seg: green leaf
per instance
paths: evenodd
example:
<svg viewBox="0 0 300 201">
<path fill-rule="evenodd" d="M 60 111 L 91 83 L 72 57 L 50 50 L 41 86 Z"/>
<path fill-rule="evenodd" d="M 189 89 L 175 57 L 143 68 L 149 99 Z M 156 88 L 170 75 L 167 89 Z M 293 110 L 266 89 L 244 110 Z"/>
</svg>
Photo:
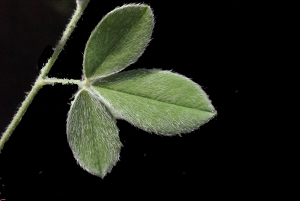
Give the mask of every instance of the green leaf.
<svg viewBox="0 0 300 201">
<path fill-rule="evenodd" d="M 139 69 L 120 73 L 104 78 L 92 84 L 94 89 L 107 101 L 107 105 L 116 115 L 116 117 L 123 119 L 140 128 L 147 131 L 167 135 L 185 133 L 191 132 L 208 121 L 216 114 L 215 110 L 207 96 L 200 86 L 184 76 L 167 71 Z"/>
<path fill-rule="evenodd" d="M 120 71 L 132 63 L 136 61 L 143 52 L 149 41 L 152 33 L 154 22 L 152 11 L 149 6 L 141 4 L 130 4 L 115 9 L 106 15 L 100 22 L 92 33 L 87 43 L 84 54 L 84 73 L 87 78 L 94 78 L 106 76 L 116 72 Z"/>
<path fill-rule="evenodd" d="M 67 133 L 68 141 L 74 156 L 77 161 L 82 168 L 95 175 L 103 178 L 112 168 L 118 160 L 121 146 L 122 146 L 118 135 L 118 129 L 114 120 L 95 94 L 93 94 L 84 89 L 78 92 L 68 114 L 67 123 Z"/>
</svg>

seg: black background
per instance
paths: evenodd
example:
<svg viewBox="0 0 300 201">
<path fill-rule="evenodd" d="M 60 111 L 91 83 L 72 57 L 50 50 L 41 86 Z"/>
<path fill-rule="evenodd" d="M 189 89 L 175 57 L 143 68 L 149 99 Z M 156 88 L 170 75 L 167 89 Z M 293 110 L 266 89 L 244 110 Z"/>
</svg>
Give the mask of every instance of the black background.
<svg viewBox="0 0 300 201">
<path fill-rule="evenodd" d="M 173 137 L 165 137 L 147 133 L 120 119 L 117 124 L 120 130 L 120 137 L 123 145 L 119 162 L 103 180 L 86 172 L 77 165 L 68 144 L 66 136 L 66 118 L 73 95 L 77 90 L 76 86 L 63 86 L 59 84 L 44 87 L 37 95 L 6 145 L 0 155 L 0 197 L 9 200 L 95 200 L 117 198 L 133 198 L 144 199 L 152 196 L 156 198 L 164 197 L 173 198 L 180 196 L 187 198 L 192 197 L 196 199 L 207 195 L 213 198 L 218 196 L 234 198 L 241 193 L 245 196 L 251 196 L 253 190 L 258 190 L 248 184 L 256 178 L 256 165 L 251 162 L 253 159 L 251 154 L 257 147 L 250 145 L 251 136 L 243 132 L 248 128 L 241 129 L 244 121 L 242 114 L 245 95 L 244 77 L 252 65 L 249 47 L 255 46 L 254 34 L 250 28 L 253 22 L 247 11 L 235 1 L 224 1 L 220 3 L 209 3 L 175 2 L 143 1 L 153 8 L 156 22 L 151 42 L 144 53 L 135 64 L 130 65 L 126 70 L 138 68 L 157 68 L 174 71 L 190 78 L 201 86 L 209 96 L 218 113 L 215 118 L 192 133 Z M 0 52 L 0 130 L 4 131 L 24 97 L 24 92 L 29 91 L 39 72 L 38 64 L 47 61 L 46 54 L 41 54 L 46 46 L 55 46 L 76 4 L 72 1 L 62 1 L 60 5 L 55 1 L 0 1 L 0 8 Z M 49 73 L 49 77 L 80 79 L 82 70 L 82 58 L 85 44 L 91 32 L 104 15 L 116 7 L 133 1 L 91 1 L 65 48 Z"/>
</svg>

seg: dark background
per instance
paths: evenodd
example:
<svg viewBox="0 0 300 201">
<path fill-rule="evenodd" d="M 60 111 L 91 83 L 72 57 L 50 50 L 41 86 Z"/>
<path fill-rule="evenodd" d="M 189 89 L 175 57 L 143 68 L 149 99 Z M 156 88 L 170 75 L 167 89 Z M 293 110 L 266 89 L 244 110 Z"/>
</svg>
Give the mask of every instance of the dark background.
<svg viewBox="0 0 300 201">
<path fill-rule="evenodd" d="M 165 3 L 143 1 L 153 8 L 156 22 L 151 42 L 144 53 L 135 64 L 130 65 L 126 70 L 138 68 L 157 68 L 174 71 L 190 78 L 201 86 L 209 96 L 218 113 L 215 118 L 192 133 L 173 137 L 164 137 L 144 132 L 124 121 L 119 120 L 117 124 L 120 130 L 120 137 L 123 144 L 120 160 L 110 173 L 103 180 L 90 174 L 79 167 L 74 159 L 66 138 L 66 119 L 72 96 L 77 90 L 76 86 L 63 86 L 59 84 L 44 87 L 37 95 L 6 145 L 0 155 L 0 197 L 9 200 L 92 200 L 118 198 L 133 198 L 144 199 L 150 196 L 157 198 L 163 197 L 174 198 L 181 196 L 187 199 L 192 196 L 195 200 L 204 196 L 237 198 L 240 193 L 247 197 L 252 195 L 252 191 L 259 192 L 261 188 L 249 185 L 256 178 L 257 166 L 253 162 L 252 154 L 256 149 L 255 145 L 250 145 L 251 139 L 250 134 L 243 133 L 249 128 L 242 128 L 245 96 L 244 77 L 253 65 L 249 47 L 255 46 L 255 34 L 251 28 L 254 20 L 242 5 L 233 0 L 220 3 L 200 3 L 196 5 L 190 1 Z M 42 53 L 45 48 L 49 51 L 49 45 L 53 47 L 59 39 L 75 5 L 75 1 L 0 1 L 0 132 L 3 132 L 34 82 L 39 73 L 38 66 L 47 61 L 47 51 Z M 133 1 L 91 1 L 73 34 L 50 72 L 49 77 L 80 79 L 82 70 L 82 58 L 85 45 L 91 32 L 104 15 L 116 7 Z"/>
</svg>

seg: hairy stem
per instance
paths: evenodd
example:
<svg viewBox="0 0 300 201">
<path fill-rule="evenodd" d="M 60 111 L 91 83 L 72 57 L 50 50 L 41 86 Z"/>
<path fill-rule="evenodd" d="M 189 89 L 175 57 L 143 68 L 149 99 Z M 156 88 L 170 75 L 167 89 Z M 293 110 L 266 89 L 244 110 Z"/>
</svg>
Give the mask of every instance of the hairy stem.
<svg viewBox="0 0 300 201">
<path fill-rule="evenodd" d="M 41 88 L 42 88 L 43 84 L 37 80 L 30 91 L 25 99 L 21 105 L 21 106 L 9 125 L 6 130 L 3 134 L 1 139 L 0 140 L 0 153 L 4 146 L 4 145 L 11 135 L 21 120 L 27 109 L 31 103 L 35 96 Z"/>
<path fill-rule="evenodd" d="M 44 83 L 42 84 L 49 85 L 59 83 L 64 85 L 67 84 L 75 84 L 81 87 L 85 84 L 83 82 L 79 80 L 70 79 L 66 79 L 50 78 L 47 78 L 40 80 Z"/>
<path fill-rule="evenodd" d="M 62 37 L 59 41 L 54 51 L 52 56 L 48 61 L 44 67 L 41 71 L 40 78 L 45 78 L 48 73 L 56 60 L 58 56 L 63 49 L 63 48 L 67 41 L 69 37 L 75 28 L 77 23 L 81 16 L 88 3 L 91 0 L 83 0 L 81 1 L 77 1 L 77 4 L 76 9 L 71 19 L 64 32 L 63 33 Z"/>
<path fill-rule="evenodd" d="M 63 79 L 45 78 L 55 62 L 58 56 L 63 49 L 69 37 L 75 28 L 77 23 L 86 7 L 90 0 L 76 0 L 77 4 L 76 9 L 69 23 L 63 33 L 62 37 L 59 41 L 56 47 L 52 56 L 41 70 L 41 72 L 33 86 L 31 90 L 26 97 L 21 106 L 12 120 L 8 127 L 7 127 L 0 140 L 0 152 L 11 135 L 21 120 L 27 109 L 36 95 L 43 85 L 47 84 L 62 83 L 66 84 L 68 83 L 82 85 L 79 80 L 67 80 Z"/>
</svg>

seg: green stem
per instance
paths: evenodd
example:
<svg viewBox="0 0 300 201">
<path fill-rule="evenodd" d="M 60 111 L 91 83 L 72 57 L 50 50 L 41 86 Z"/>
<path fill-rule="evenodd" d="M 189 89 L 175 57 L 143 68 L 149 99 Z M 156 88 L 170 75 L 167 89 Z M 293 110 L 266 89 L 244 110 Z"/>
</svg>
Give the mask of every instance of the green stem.
<svg viewBox="0 0 300 201">
<path fill-rule="evenodd" d="M 51 85 L 52 83 L 52 85 L 58 83 L 65 85 L 66 84 L 75 84 L 79 86 L 80 87 L 82 87 L 84 84 L 85 83 L 79 80 L 69 79 L 65 79 L 51 78 L 48 78 L 40 80 L 44 83 L 43 84 L 47 85 L 47 84 Z"/>
<path fill-rule="evenodd" d="M 44 67 L 41 71 L 40 78 L 45 78 L 48 73 L 56 60 L 58 56 L 63 49 L 63 48 L 69 37 L 75 28 L 78 20 L 79 20 L 83 12 L 90 0 L 83 0 L 81 1 L 76 1 L 77 3 L 76 9 L 71 19 L 64 32 L 63 33 L 62 37 L 58 43 L 54 51 L 52 56 L 48 61 Z"/>
<path fill-rule="evenodd" d="M 77 23 L 86 7 L 90 0 L 76 0 L 77 4 L 76 9 L 60 40 L 57 45 L 52 56 L 48 61 L 44 67 L 42 68 L 41 72 L 31 90 L 26 97 L 21 106 L 12 120 L 8 127 L 7 127 L 0 140 L 0 152 L 11 135 L 21 120 L 27 109 L 36 95 L 43 85 L 48 84 L 60 83 L 69 84 L 69 83 L 74 84 L 78 84 L 80 87 L 83 83 L 78 80 L 69 80 L 63 79 L 45 78 L 55 62 L 58 56 L 63 49 L 66 42 L 71 34 L 75 28 Z"/>
<path fill-rule="evenodd" d="M 11 135 L 21 120 L 23 115 L 24 115 L 28 107 L 31 103 L 35 96 L 42 87 L 44 85 L 40 82 L 36 81 L 31 90 L 28 94 L 15 116 L 13 118 L 11 122 L 4 133 L 3 134 L 1 139 L 0 140 L 0 153 L 2 149 L 3 149 L 4 145 Z"/>
</svg>

